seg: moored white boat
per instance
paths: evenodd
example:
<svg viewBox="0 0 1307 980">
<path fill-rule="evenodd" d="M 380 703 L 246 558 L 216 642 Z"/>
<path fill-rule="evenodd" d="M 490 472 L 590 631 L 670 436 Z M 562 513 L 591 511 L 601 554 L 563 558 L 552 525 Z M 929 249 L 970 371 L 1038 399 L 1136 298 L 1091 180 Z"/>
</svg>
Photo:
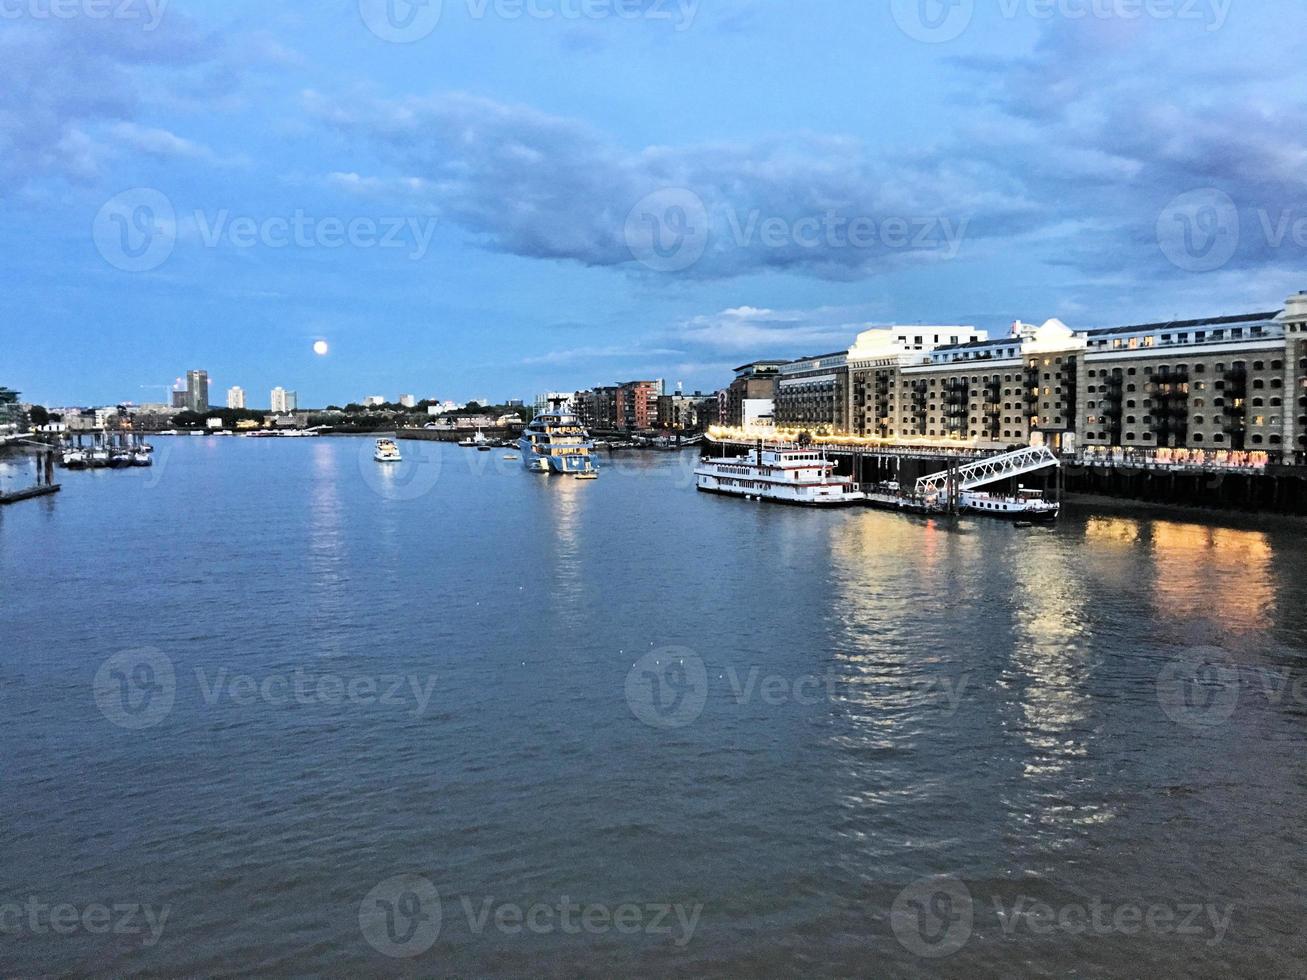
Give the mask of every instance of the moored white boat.
<svg viewBox="0 0 1307 980">
<path fill-rule="evenodd" d="M 389 438 L 381 438 L 376 441 L 374 453 L 374 460 L 383 463 L 402 462 L 402 453 L 394 440 Z"/>
<path fill-rule="evenodd" d="M 598 471 L 592 458 L 589 436 L 578 417 L 565 407 L 561 401 L 552 400 L 550 409 L 534 418 L 523 431 L 519 444 L 524 464 L 529 471 L 578 476 L 588 479 L 597 478 Z"/>
<path fill-rule="evenodd" d="M 723 458 L 704 458 L 695 471 L 698 491 L 811 507 L 837 507 L 863 503 L 866 498 L 851 480 L 834 474 L 835 464 L 818 451 L 801 449 L 765 449 L 761 444 L 747 456 Z"/>
<path fill-rule="evenodd" d="M 1042 492 L 1021 489 L 1014 497 L 973 491 L 964 491 L 959 495 L 958 504 L 960 512 L 977 514 L 1009 520 L 1037 522 L 1054 521 L 1060 514 L 1060 504 L 1047 499 Z"/>
</svg>

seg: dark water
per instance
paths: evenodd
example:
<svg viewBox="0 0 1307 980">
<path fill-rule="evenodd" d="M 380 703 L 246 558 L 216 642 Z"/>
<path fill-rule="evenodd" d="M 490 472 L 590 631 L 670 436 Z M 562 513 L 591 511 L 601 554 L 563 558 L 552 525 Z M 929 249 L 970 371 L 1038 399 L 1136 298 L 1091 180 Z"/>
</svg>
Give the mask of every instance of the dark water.
<svg viewBox="0 0 1307 980">
<path fill-rule="evenodd" d="M 972 519 L 949 525 L 872 512 L 817 513 L 696 495 L 686 475 L 691 457 L 624 457 L 595 484 L 530 475 L 492 455 L 406 444 L 410 462 L 389 474 L 371 462 L 364 440 L 161 440 L 154 471 L 67 474 L 62 496 L 0 512 L 0 974 L 715 976 L 1301 975 L 1307 890 L 1307 669 L 1307 576 L 1301 526 L 1221 528 L 1174 517 L 1071 512 L 1056 530 L 1022 530 Z"/>
</svg>

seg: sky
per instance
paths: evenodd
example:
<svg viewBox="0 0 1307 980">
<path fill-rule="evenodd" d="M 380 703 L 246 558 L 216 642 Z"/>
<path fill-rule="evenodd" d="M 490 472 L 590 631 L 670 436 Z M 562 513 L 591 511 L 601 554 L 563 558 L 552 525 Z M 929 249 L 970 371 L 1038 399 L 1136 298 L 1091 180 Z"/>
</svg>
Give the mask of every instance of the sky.
<svg viewBox="0 0 1307 980">
<path fill-rule="evenodd" d="M 1056 316 L 1075 328 L 1276 309 L 1307 284 L 1307 6 L 1296 0 L 286 0 L 0 0 L 0 383 L 50 406 L 162 401 L 172 380 L 193 367 L 209 370 L 215 403 L 232 384 L 263 408 L 274 385 L 299 391 L 301 407 L 341 404 L 371 395 L 501 400 L 645 377 L 712 391 L 746 361 L 846 349 L 859 331 L 886 324 L 972 324 L 995 333 Z"/>
</svg>

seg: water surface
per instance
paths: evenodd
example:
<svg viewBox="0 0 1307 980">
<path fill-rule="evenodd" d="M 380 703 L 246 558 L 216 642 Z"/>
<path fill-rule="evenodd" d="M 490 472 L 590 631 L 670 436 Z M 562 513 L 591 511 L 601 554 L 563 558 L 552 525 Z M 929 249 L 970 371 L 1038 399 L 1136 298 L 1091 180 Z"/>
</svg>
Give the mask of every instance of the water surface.
<svg viewBox="0 0 1307 980">
<path fill-rule="evenodd" d="M 378 468 L 366 440 L 161 439 L 153 471 L 66 473 L 64 494 L 0 511 L 0 907 L 0 971 L 20 975 L 767 975 L 1294 974 L 1300 970 L 1307 859 L 1300 842 L 1307 801 L 1307 571 L 1300 525 L 1209 526 L 1184 516 L 1071 510 L 1056 529 L 1024 530 L 975 518 L 949 523 L 860 510 L 820 513 L 695 494 L 689 456 L 625 455 L 593 484 L 528 474 L 496 454 L 406 443 L 403 467 Z M 159 937 L 84 921 L 95 905 L 168 911 Z M 60 932 L 29 915 L 30 902 L 74 907 L 78 922 Z"/>
</svg>

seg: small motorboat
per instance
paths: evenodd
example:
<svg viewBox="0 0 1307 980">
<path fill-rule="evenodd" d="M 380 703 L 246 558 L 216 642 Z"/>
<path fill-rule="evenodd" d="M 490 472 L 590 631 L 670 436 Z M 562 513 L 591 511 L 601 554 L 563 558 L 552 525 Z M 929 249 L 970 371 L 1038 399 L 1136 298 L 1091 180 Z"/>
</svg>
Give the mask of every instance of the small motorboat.
<svg viewBox="0 0 1307 980">
<path fill-rule="evenodd" d="M 508 454 L 503 457 L 505 461 L 520 461 L 520 456 L 516 454 Z"/>
<path fill-rule="evenodd" d="M 151 453 L 142 448 L 138 448 L 132 452 L 131 459 L 131 465 L 134 467 L 149 467 L 153 465 L 153 459 Z"/>
<path fill-rule="evenodd" d="M 79 470 L 86 469 L 88 465 L 88 460 L 86 452 L 80 449 L 69 449 L 62 454 L 62 463 L 65 468 L 72 470 Z"/>
<path fill-rule="evenodd" d="M 576 472 L 575 477 L 578 480 L 597 480 L 599 475 L 597 470 L 593 469 L 588 469 Z"/>
<path fill-rule="evenodd" d="M 376 441 L 374 455 L 374 460 L 383 463 L 393 463 L 402 462 L 402 455 L 399 448 L 393 439 L 383 438 Z"/>
</svg>

